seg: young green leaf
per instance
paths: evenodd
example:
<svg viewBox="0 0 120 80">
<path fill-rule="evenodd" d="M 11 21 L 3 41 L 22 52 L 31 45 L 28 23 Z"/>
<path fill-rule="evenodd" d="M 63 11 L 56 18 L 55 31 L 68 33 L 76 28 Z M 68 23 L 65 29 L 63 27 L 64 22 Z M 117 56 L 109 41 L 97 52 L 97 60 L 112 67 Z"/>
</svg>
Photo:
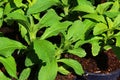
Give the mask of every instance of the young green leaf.
<svg viewBox="0 0 120 80">
<path fill-rule="evenodd" d="M 92 47 L 91 51 L 92 49 L 92 55 L 94 56 L 98 55 L 99 52 L 101 47 L 99 44 L 99 40 L 103 38 L 100 37 L 95 37 L 91 39 L 87 42 L 91 43 Z"/>
<path fill-rule="evenodd" d="M 32 14 L 44 11 L 45 10 L 52 6 L 57 4 L 59 1 L 60 0 L 36 0 L 36 1 L 33 5 L 29 7 L 27 12 L 28 16 L 30 14 Z"/>
<path fill-rule="evenodd" d="M 111 7 L 110 12 L 119 12 L 119 8 L 120 8 L 119 4 L 119 0 L 116 0 L 113 4 L 112 9 Z"/>
<path fill-rule="evenodd" d="M 70 72 L 67 70 L 62 66 L 61 66 L 59 67 L 58 68 L 58 72 L 62 73 L 60 74 L 68 75 Z"/>
<path fill-rule="evenodd" d="M 24 6 L 23 5 L 22 1 L 24 0 L 14 0 L 15 5 L 18 7 Z"/>
<path fill-rule="evenodd" d="M 80 35 L 81 35 L 80 32 L 82 26 L 83 28 L 83 23 L 79 20 L 78 20 L 74 22 L 70 28 L 69 27 L 68 34 L 66 36 L 66 40 L 71 40 L 69 39 L 77 41 L 78 40 Z"/>
<path fill-rule="evenodd" d="M 71 54 L 72 54 L 76 55 L 80 57 L 85 57 L 86 55 L 85 49 L 84 51 L 82 48 L 75 48 L 77 49 L 69 50 L 67 51 Z"/>
<path fill-rule="evenodd" d="M 49 38 L 49 37 L 58 35 L 58 33 L 61 33 L 65 31 L 66 29 L 67 31 L 67 27 L 72 23 L 67 21 L 65 22 L 61 22 L 63 23 L 57 22 L 59 23 L 54 23 L 51 27 L 47 28 L 43 35 L 42 35 L 40 39 L 44 39 Z"/>
<path fill-rule="evenodd" d="M 84 72 L 82 67 L 80 63 L 75 60 L 71 59 L 61 59 L 59 60 L 58 61 L 58 62 L 62 62 L 74 69 L 75 73 L 79 75 L 82 75 Z"/>
<path fill-rule="evenodd" d="M 95 13 L 90 13 L 92 14 L 87 14 L 81 17 L 85 18 L 89 18 L 94 20 L 100 22 L 106 23 L 105 19 L 103 15 L 99 15 Z"/>
<path fill-rule="evenodd" d="M 113 21 L 108 17 L 106 18 L 108 23 L 109 29 L 112 29 L 113 25 Z"/>
<path fill-rule="evenodd" d="M 120 35 L 118 36 L 116 36 L 116 46 L 120 47 Z"/>
<path fill-rule="evenodd" d="M 3 18 L 2 20 L 3 16 L 3 8 L 0 8 L 0 27 L 1 27 L 3 23 Z"/>
<path fill-rule="evenodd" d="M 25 46 L 19 42 L 14 40 L 9 39 L 4 37 L 0 37 L 0 55 L 5 56 L 6 57 L 11 56 L 14 51 L 14 50 L 19 49 L 25 49 L 27 47 Z"/>
<path fill-rule="evenodd" d="M 25 61 L 25 66 L 28 67 L 32 66 L 36 64 L 40 63 L 40 62 L 37 55 L 35 54 L 34 50 L 29 50 L 27 53 Z"/>
<path fill-rule="evenodd" d="M 27 68 L 22 71 L 18 80 L 27 80 L 30 74 L 31 70 L 30 68 Z"/>
<path fill-rule="evenodd" d="M 56 59 L 53 59 L 50 63 L 46 63 L 46 65 L 43 65 L 40 70 L 38 76 L 38 80 L 55 80 L 55 78 L 57 74 L 58 67 Z"/>
<path fill-rule="evenodd" d="M 4 66 L 9 75 L 17 79 L 17 77 L 16 72 L 17 74 L 16 67 L 16 63 L 13 57 L 11 56 L 5 58 L 4 57 L 0 57 L 0 61 Z"/>
<path fill-rule="evenodd" d="M 55 54 L 55 46 L 50 42 L 46 40 L 34 40 L 33 45 L 34 43 L 34 48 L 36 55 L 37 53 L 38 58 L 46 62 L 49 62 L 54 58 Z"/>
<path fill-rule="evenodd" d="M 2 71 L 0 71 L 0 79 L 3 80 L 12 80 L 10 78 L 6 77 Z"/>
<path fill-rule="evenodd" d="M 104 13 L 110 6 L 110 4 L 111 6 L 113 2 L 104 2 L 106 3 L 102 3 L 97 6 L 96 11 L 100 14 L 104 14 Z"/>
<path fill-rule="evenodd" d="M 38 24 L 38 27 L 40 23 L 41 26 L 51 26 L 51 25 L 56 23 L 60 21 L 58 20 L 61 20 L 61 17 L 58 16 L 56 12 L 52 9 L 48 10 L 46 14 L 43 16 Z M 53 17 L 54 15 L 54 19 Z"/>
<path fill-rule="evenodd" d="M 23 11 L 20 9 L 18 10 L 17 10 L 13 12 L 8 14 L 6 20 L 15 20 L 19 22 L 21 24 L 28 30 L 29 30 L 29 28 L 30 24 L 28 19 L 27 16 L 25 16 Z"/>
<path fill-rule="evenodd" d="M 104 32 L 108 30 L 108 26 L 106 24 L 102 23 L 97 23 L 94 28 L 93 30 L 93 34 L 96 35 L 102 34 Z"/>
<path fill-rule="evenodd" d="M 61 0 L 64 5 L 68 5 L 68 0 Z"/>
<path fill-rule="evenodd" d="M 114 28 L 118 27 L 120 24 L 120 20 L 119 22 L 120 18 L 120 13 L 115 19 L 113 25 Z"/>
<path fill-rule="evenodd" d="M 81 4 L 83 5 L 79 5 L 74 8 L 73 11 L 80 11 L 90 13 L 95 13 L 94 7 L 89 5 L 87 5 Z"/>
<path fill-rule="evenodd" d="M 15 8 L 11 7 L 10 3 L 6 3 L 4 10 L 4 15 L 6 15 L 10 13 L 10 11 L 11 11 Z"/>
</svg>

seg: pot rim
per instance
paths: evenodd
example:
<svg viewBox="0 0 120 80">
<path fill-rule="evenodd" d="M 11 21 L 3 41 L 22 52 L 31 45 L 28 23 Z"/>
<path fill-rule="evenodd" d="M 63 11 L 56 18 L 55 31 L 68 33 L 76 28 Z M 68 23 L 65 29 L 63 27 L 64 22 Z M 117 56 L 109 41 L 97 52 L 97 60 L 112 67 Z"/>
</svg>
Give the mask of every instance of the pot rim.
<svg viewBox="0 0 120 80">
<path fill-rule="evenodd" d="M 94 73 L 85 71 L 85 76 L 90 75 L 103 76 L 110 76 L 111 75 L 120 73 L 120 69 L 118 69 L 109 73 Z"/>
</svg>

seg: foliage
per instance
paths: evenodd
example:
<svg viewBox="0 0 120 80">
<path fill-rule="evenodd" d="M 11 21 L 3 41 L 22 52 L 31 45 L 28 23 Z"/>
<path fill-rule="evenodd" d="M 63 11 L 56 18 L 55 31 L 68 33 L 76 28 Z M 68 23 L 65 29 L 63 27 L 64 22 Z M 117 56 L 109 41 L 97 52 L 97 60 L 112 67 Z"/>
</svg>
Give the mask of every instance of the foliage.
<svg viewBox="0 0 120 80">
<path fill-rule="evenodd" d="M 82 47 L 83 44 L 89 43 L 93 46 L 91 47 L 93 56 L 97 56 L 100 50 L 104 47 L 104 49 L 108 48 L 108 46 L 112 47 L 115 46 L 120 47 L 120 31 L 119 33 L 120 27 L 119 29 L 120 24 L 119 19 L 120 19 L 119 8 L 119 0 L 107 2 L 95 5 L 94 4 L 94 0 L 74 0 L 76 1 L 68 0 L 29 0 L 24 1 L 22 0 L 1 0 L 0 3 L 0 27 L 4 27 L 5 24 L 11 27 L 16 23 L 15 27 L 18 27 L 20 35 L 24 40 L 26 44 L 25 44 L 20 41 L 14 40 L 4 36 L 4 34 L 0 33 L 0 63 L 2 63 L 6 70 L 9 75 L 10 76 L 6 76 L 1 70 L 0 75 L 0 79 L 11 80 L 9 79 L 14 78 L 17 80 L 25 80 L 30 78 L 31 76 L 33 67 L 37 65 L 38 69 L 38 70 L 35 71 L 37 75 L 35 75 L 35 79 L 37 76 L 37 80 L 54 80 L 56 77 L 58 72 L 62 74 L 67 75 L 71 72 L 68 70 L 72 68 L 77 75 L 82 75 L 84 72 L 82 66 L 77 60 L 65 58 L 63 55 L 66 55 L 66 53 L 78 56 L 79 57 L 85 57 L 87 53 L 86 52 Z M 18 54 L 17 57 L 20 54 L 25 56 L 25 67 L 19 75 L 15 74 L 17 73 L 17 68 L 16 66 L 17 64 L 14 57 L 13 56 L 15 52 L 16 50 Z M 58 37 L 61 39 L 60 40 L 56 42 L 57 38 L 54 41 L 53 37 Z M 39 36 L 38 33 L 42 33 Z"/>
</svg>

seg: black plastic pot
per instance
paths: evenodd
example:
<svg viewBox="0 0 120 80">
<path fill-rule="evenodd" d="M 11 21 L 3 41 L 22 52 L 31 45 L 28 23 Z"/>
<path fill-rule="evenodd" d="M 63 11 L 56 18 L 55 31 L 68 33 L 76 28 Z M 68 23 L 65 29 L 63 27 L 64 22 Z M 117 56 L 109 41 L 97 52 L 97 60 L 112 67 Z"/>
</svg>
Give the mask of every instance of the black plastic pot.
<svg viewBox="0 0 120 80">
<path fill-rule="evenodd" d="M 85 75 L 81 77 L 76 79 L 77 80 L 117 80 L 117 79 L 120 75 L 120 69 L 118 70 L 117 70 L 108 74 L 104 74 L 94 73 L 85 72 L 87 73 Z"/>
</svg>

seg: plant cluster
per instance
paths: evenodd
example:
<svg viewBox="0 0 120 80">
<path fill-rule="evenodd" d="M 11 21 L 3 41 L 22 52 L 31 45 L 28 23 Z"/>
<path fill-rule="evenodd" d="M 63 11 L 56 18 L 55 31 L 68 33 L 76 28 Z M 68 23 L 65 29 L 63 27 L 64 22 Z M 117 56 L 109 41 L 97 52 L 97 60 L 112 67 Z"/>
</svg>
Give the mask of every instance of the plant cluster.
<svg viewBox="0 0 120 80">
<path fill-rule="evenodd" d="M 66 75 L 70 73 L 69 68 L 72 68 L 77 75 L 82 75 L 84 72 L 81 65 L 78 61 L 71 59 L 66 58 L 62 57 L 67 53 L 75 55 L 79 57 L 85 57 L 87 53 L 85 51 L 81 46 L 87 43 L 90 43 L 92 47 L 92 52 L 93 56 L 97 56 L 99 52 L 102 48 L 107 49 L 116 46 L 120 47 L 120 31 L 119 33 L 120 27 L 120 20 L 119 22 L 120 16 L 120 10 L 119 12 L 120 7 L 119 0 L 111 1 L 96 5 L 94 4 L 95 0 L 39 0 L 25 0 L 27 1 L 21 0 L 0 0 L 0 27 L 4 27 L 6 25 L 5 24 L 11 28 L 13 26 L 17 27 L 19 30 L 20 35 L 24 40 L 26 44 L 25 44 L 20 41 L 14 40 L 4 36 L 4 35 L 1 31 L 0 36 L 0 62 L 2 63 L 6 70 L 9 75 L 10 76 L 6 76 L 1 70 L 0 73 L 0 79 L 5 80 L 11 80 L 11 78 L 15 78 L 17 80 L 25 80 L 29 78 L 32 71 L 33 67 L 37 65 L 39 68 L 36 72 L 36 76 L 38 80 L 54 80 L 58 72 L 62 74 Z M 17 52 L 17 56 L 24 54 L 25 58 L 25 67 L 22 71 L 22 72 L 17 75 L 17 65 L 15 59 L 13 55 L 15 51 Z M 57 39 L 59 38 L 60 40 Z M 58 40 L 57 42 L 55 41 Z"/>
</svg>

